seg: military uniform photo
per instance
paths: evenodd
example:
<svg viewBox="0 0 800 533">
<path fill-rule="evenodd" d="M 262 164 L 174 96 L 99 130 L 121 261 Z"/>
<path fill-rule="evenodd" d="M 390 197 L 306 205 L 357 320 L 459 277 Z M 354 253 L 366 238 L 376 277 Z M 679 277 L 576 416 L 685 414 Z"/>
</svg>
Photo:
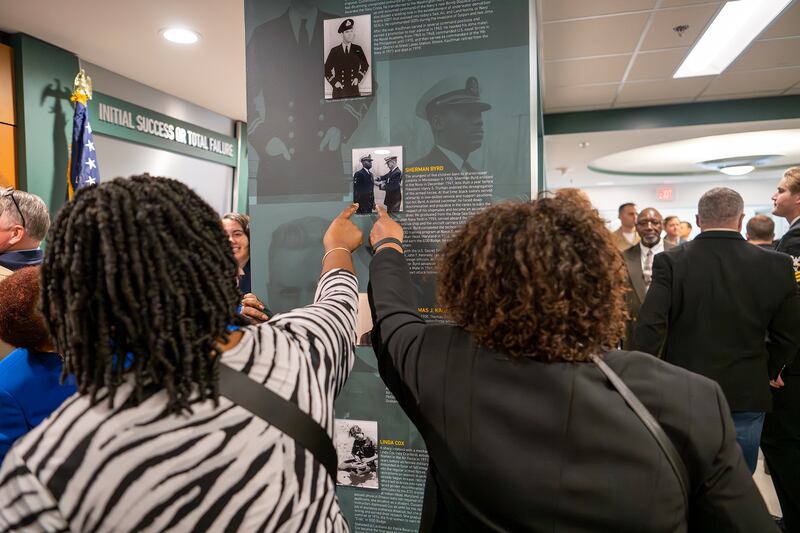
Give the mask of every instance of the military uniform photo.
<svg viewBox="0 0 800 533">
<path fill-rule="evenodd" d="M 325 60 L 324 68 L 325 86 L 325 99 L 333 99 L 355 97 L 370 95 L 372 91 L 369 56 L 371 48 L 367 44 L 370 38 L 370 18 L 368 14 L 363 16 L 343 19 L 325 20 L 326 44 L 332 45 L 335 39 L 341 42 L 329 47 Z M 360 41 L 365 43 L 364 47 L 354 42 L 357 26 Z M 333 26 L 338 22 L 336 29 L 338 36 L 329 35 L 333 30 Z"/>
<path fill-rule="evenodd" d="M 360 157 L 361 168 L 354 173 L 353 178 L 353 202 L 359 204 L 357 214 L 368 214 L 373 212 L 375 207 L 375 200 L 374 193 L 375 181 L 370 169 L 371 169 L 373 160 L 370 154 L 366 154 Z"/>
<path fill-rule="evenodd" d="M 399 167 L 397 161 L 397 155 L 384 158 L 389 170 L 386 174 L 381 176 L 380 180 L 386 193 L 384 202 L 389 213 L 395 213 L 401 211 L 402 195 L 401 189 L 402 179 L 402 172 Z"/>
</svg>

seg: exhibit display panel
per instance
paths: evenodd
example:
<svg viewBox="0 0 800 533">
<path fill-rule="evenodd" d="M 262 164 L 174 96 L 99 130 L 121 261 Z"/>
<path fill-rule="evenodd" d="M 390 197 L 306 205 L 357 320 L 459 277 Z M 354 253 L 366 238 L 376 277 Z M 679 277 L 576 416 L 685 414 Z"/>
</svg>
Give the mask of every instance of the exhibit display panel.
<svg viewBox="0 0 800 533">
<path fill-rule="evenodd" d="M 435 253 L 449 233 L 474 213 L 495 201 L 530 198 L 532 158 L 538 156 L 536 105 L 536 54 L 529 29 L 533 14 L 528 0 L 460 0 L 452 2 L 416 2 L 364 0 L 268 2 L 245 1 L 247 48 L 249 212 L 252 217 L 251 250 L 253 289 L 276 313 L 312 303 L 322 257 L 322 237 L 330 220 L 351 202 L 358 201 L 363 211 L 353 219 L 367 234 L 374 218 L 374 206 L 384 204 L 405 229 L 404 247 L 416 293 L 418 313 L 431 322 L 446 320 L 435 299 Z M 376 358 L 369 343 L 369 312 L 366 299 L 370 255 L 364 246 L 353 254 L 361 296 L 355 367 L 336 404 L 338 452 L 357 456 L 367 440 L 375 442 L 378 459 L 368 468 L 344 468 L 338 475 L 340 504 L 354 532 L 418 531 L 428 460 L 424 442 L 378 375 Z"/>
</svg>

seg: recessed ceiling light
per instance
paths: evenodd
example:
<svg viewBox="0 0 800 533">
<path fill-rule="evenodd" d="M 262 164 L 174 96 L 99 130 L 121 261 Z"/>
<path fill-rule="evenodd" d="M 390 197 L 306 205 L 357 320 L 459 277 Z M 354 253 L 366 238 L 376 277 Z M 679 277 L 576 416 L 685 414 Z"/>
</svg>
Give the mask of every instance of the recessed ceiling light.
<svg viewBox="0 0 800 533">
<path fill-rule="evenodd" d="M 173 27 L 162 30 L 161 34 L 163 38 L 171 42 L 179 44 L 191 44 L 195 43 L 199 40 L 200 36 L 197 32 L 184 28 Z"/>
<path fill-rule="evenodd" d="M 726 3 L 674 74 L 673 78 L 681 78 L 721 74 L 741 53 L 784 9 L 793 0 L 731 0 Z"/>
</svg>

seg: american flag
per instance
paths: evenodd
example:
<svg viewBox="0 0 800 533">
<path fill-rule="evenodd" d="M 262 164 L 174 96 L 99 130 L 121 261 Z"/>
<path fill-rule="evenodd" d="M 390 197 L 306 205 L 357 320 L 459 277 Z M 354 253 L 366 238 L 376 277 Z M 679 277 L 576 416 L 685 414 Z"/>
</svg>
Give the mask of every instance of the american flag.
<svg viewBox="0 0 800 533">
<path fill-rule="evenodd" d="M 68 181 L 68 199 L 72 198 L 75 191 L 84 186 L 97 184 L 100 178 L 96 154 L 89 117 L 89 111 L 86 104 L 91 94 L 76 88 L 71 99 L 75 104 L 75 109 L 73 121 L 73 128 Z"/>
</svg>

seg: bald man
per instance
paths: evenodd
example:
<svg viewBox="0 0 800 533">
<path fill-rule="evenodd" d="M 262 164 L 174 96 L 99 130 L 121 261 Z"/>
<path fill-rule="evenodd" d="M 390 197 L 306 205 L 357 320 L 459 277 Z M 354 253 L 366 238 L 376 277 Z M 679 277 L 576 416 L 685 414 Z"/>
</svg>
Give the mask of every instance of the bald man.
<svg viewBox="0 0 800 533">
<path fill-rule="evenodd" d="M 628 275 L 628 286 L 632 289 L 626 295 L 626 302 L 628 309 L 629 319 L 626 325 L 626 333 L 623 343 L 623 349 L 630 349 L 639 310 L 644 300 L 652 278 L 652 266 L 655 255 L 667 249 L 671 249 L 676 246 L 661 239 L 663 223 L 662 215 L 654 208 L 648 207 L 639 212 L 636 218 L 635 228 L 639 242 L 622 253 Z"/>
</svg>

